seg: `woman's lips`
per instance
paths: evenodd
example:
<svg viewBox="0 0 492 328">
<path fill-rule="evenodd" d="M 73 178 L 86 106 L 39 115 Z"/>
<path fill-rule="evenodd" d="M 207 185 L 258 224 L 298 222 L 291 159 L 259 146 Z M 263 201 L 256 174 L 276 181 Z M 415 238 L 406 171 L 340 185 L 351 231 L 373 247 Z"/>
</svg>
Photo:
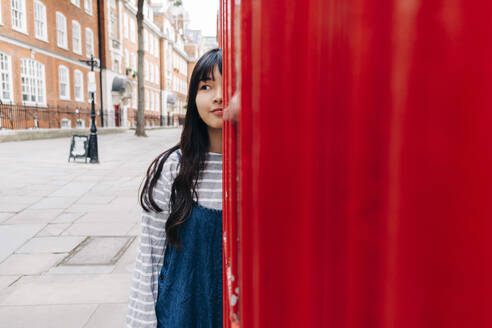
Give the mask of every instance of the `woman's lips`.
<svg viewBox="0 0 492 328">
<path fill-rule="evenodd" d="M 223 111 L 223 109 L 221 108 L 216 108 L 218 109 L 214 109 L 212 112 L 213 114 L 217 116 L 222 117 Z"/>
<path fill-rule="evenodd" d="M 214 115 L 222 117 L 223 113 L 223 110 L 222 109 L 218 110 L 220 109 L 216 110 L 215 110 L 212 112 Z"/>
</svg>

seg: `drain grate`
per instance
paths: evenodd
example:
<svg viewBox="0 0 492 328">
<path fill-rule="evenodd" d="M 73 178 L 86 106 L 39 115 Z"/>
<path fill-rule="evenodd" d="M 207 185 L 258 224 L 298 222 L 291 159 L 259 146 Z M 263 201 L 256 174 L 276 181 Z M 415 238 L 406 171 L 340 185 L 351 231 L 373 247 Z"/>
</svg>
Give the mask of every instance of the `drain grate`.
<svg viewBox="0 0 492 328">
<path fill-rule="evenodd" d="M 134 240 L 135 236 L 89 236 L 63 260 L 59 265 L 114 265 Z"/>
</svg>

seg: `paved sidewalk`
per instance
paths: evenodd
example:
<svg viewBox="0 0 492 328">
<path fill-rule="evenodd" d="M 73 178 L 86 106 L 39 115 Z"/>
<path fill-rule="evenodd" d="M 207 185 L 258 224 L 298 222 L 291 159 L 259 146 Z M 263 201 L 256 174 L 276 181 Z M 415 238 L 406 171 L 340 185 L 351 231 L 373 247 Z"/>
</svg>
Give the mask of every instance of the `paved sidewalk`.
<svg viewBox="0 0 492 328">
<path fill-rule="evenodd" d="M 160 152 L 177 143 L 181 130 L 177 129 L 147 131 L 149 138 L 136 138 L 133 131 L 123 134 L 99 136 L 99 154 L 100 164 L 86 164 L 82 161 L 67 163 L 70 138 L 0 143 L 0 328 L 35 327 L 49 328 L 56 327 L 70 328 L 123 327 L 139 231 L 140 209 L 137 199 L 138 188 L 148 165 Z"/>
</svg>

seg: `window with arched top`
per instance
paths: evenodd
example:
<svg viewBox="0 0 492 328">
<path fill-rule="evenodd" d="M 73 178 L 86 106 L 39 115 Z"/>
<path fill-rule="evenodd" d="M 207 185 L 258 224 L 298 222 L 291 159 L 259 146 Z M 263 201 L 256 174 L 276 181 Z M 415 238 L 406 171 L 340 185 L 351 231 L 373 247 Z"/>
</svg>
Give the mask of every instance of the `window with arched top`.
<svg viewBox="0 0 492 328">
<path fill-rule="evenodd" d="M 70 100 L 70 87 L 69 72 L 67 67 L 63 65 L 59 65 L 59 91 L 60 99 L 65 100 Z"/>
</svg>

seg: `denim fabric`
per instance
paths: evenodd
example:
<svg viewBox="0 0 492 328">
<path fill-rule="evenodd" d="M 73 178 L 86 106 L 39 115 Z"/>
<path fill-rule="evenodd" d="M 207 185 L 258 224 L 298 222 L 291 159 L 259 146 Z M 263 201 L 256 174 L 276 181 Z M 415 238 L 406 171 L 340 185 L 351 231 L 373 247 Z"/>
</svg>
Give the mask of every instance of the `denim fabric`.
<svg viewBox="0 0 492 328">
<path fill-rule="evenodd" d="M 159 278 L 158 287 L 158 297 L 156 305 L 156 314 L 158 322 L 158 328 L 222 328 L 222 211 L 201 206 L 195 202 L 190 217 L 180 228 L 179 237 L 183 248 L 177 248 L 169 244 L 166 248 L 163 265 Z"/>
</svg>

